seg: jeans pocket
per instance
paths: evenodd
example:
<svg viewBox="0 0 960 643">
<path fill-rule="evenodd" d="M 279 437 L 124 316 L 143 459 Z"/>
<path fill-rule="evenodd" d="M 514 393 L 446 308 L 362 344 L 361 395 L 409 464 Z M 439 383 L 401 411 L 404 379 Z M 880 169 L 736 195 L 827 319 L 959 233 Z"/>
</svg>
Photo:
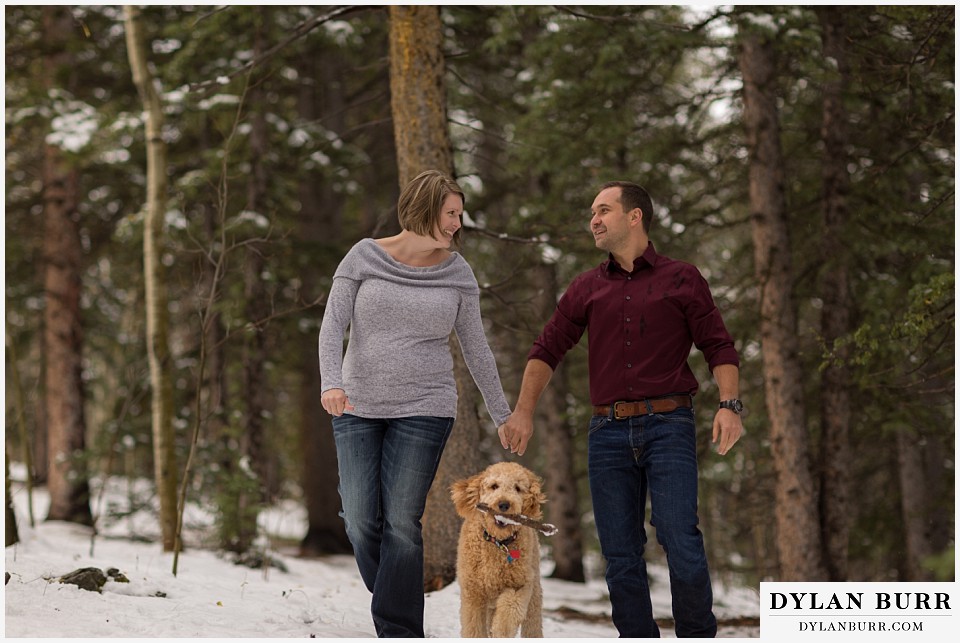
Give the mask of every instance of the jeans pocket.
<svg viewBox="0 0 960 643">
<path fill-rule="evenodd" d="M 600 429 L 608 423 L 609 419 L 608 417 L 595 415 L 591 417 L 589 426 L 588 435 L 592 434 Z"/>
<path fill-rule="evenodd" d="M 664 414 L 655 414 L 654 416 L 659 423 L 671 425 L 695 427 L 695 416 L 692 408 L 681 408 Z"/>
</svg>

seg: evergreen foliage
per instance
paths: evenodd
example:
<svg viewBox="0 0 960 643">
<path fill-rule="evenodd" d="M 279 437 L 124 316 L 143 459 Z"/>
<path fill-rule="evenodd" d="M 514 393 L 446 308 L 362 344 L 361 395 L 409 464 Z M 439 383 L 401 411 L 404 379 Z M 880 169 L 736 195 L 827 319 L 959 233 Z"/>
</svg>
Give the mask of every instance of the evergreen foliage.
<svg viewBox="0 0 960 643">
<path fill-rule="evenodd" d="M 185 462 L 196 422 L 201 433 L 188 492 L 220 510 L 218 546 L 238 552 L 255 545 L 257 508 L 286 495 L 302 498 L 304 403 L 302 359 L 314 354 L 324 300 L 336 263 L 359 237 L 386 235 L 396 219 L 397 167 L 390 113 L 386 9 L 317 6 L 149 6 L 143 8 L 155 72 L 165 92 L 170 194 L 165 223 L 178 462 Z M 699 353 L 690 360 L 703 386 L 698 397 L 703 527 L 713 568 L 757 580 L 778 574 L 772 514 L 773 467 L 767 434 L 747 193 L 746 158 L 734 22 L 728 10 L 670 6 L 522 6 L 444 6 L 449 121 L 458 178 L 467 191 L 468 227 L 464 251 L 482 286 L 485 319 L 508 395 L 514 400 L 525 354 L 545 321 L 534 308 L 536 265 L 554 265 L 560 290 L 578 273 L 603 261 L 587 233 L 590 203 L 599 184 L 612 179 L 635 180 L 650 189 L 655 209 L 651 238 L 659 251 L 701 267 L 740 351 L 746 435 L 725 459 L 710 450 L 709 429 L 718 395 Z M 953 6 L 846 6 L 849 19 L 849 226 L 842 232 L 851 282 L 853 331 L 831 347 L 819 336 L 820 284 L 834 266 L 821 258 L 821 85 L 836 69 L 821 53 L 820 26 L 811 7 L 739 7 L 736 23 L 777 32 L 778 86 L 800 351 L 811 442 L 819 439 L 818 390 L 821 369 L 849 348 L 853 415 L 850 474 L 855 496 L 850 543 L 850 580 L 907 579 L 898 439 L 908 436 L 923 452 L 931 574 L 952 568 L 954 540 L 955 39 Z M 26 397 L 25 420 L 34 441 L 42 441 L 40 338 L 44 304 L 40 260 L 43 144 L 55 143 L 80 171 L 81 197 L 77 215 L 83 245 L 84 375 L 90 473 L 151 476 L 149 393 L 142 291 L 143 115 L 126 59 L 121 8 L 74 6 L 73 64 L 58 91 L 46 93 L 39 82 L 43 48 L 40 6 L 6 6 L 6 316 Z M 589 405 L 584 340 L 565 362 L 569 393 L 565 412 L 574 440 L 585 536 L 592 535 L 585 481 L 585 430 Z M 260 462 L 249 461 L 244 373 L 247 341 L 261 338 L 264 445 Z M 259 314 L 250 313 L 243 268 L 252 249 L 258 260 Z M 255 161 L 266 177 L 256 211 L 247 207 Z M 266 123 L 266 154 L 254 161 L 254 119 Z M 218 354 L 220 371 L 199 372 L 201 343 Z M 216 314 L 220 343 L 200 332 L 203 317 Z M 226 393 L 220 408 L 210 404 L 213 377 L 222 377 Z M 501 457 L 492 426 L 480 447 L 492 459 Z M 13 393 L 7 376 L 7 427 L 13 427 Z M 323 222 L 315 235 L 304 234 L 305 216 Z M 7 430 L 8 453 L 19 454 L 16 432 Z M 217 263 L 216 296 L 207 301 Z M 539 449 L 526 456 L 537 469 Z"/>
</svg>

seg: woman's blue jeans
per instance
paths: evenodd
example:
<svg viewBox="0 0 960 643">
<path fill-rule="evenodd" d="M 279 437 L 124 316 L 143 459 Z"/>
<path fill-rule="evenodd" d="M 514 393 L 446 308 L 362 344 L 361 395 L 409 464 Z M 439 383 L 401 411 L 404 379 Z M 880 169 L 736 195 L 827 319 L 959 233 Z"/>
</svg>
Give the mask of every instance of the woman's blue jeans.
<svg viewBox="0 0 960 643">
<path fill-rule="evenodd" d="M 345 414 L 332 420 L 339 468 L 339 488 L 343 509 L 341 513 L 363 581 L 372 594 L 371 612 L 378 637 L 424 637 L 423 622 L 424 600 L 421 522 L 427 495 L 436 473 L 442 452 L 453 425 L 453 418 L 429 417 L 414 417 L 371 419 Z"/>
<path fill-rule="evenodd" d="M 657 540 L 665 550 L 669 571 L 673 613 L 677 637 L 715 637 L 717 625 L 712 609 L 712 589 L 701 532 L 698 527 L 697 502 L 698 474 L 694 414 L 692 409 L 681 408 L 666 414 L 654 414 L 618 420 L 597 415 L 591 419 L 588 443 L 588 471 L 594 514 L 602 553 L 607 562 L 606 579 L 611 600 L 613 621 L 622 637 L 656 638 L 661 635 L 653 617 L 644 553 L 647 540 L 644 524 L 648 491 L 651 499 L 651 523 L 656 529 Z"/>
</svg>

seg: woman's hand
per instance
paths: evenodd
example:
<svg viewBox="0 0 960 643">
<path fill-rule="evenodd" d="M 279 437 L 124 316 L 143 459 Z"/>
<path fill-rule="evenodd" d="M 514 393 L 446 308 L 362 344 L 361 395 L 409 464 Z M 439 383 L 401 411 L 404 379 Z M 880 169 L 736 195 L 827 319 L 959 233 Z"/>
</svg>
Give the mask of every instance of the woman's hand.
<svg viewBox="0 0 960 643">
<path fill-rule="evenodd" d="M 342 415 L 345 411 L 351 411 L 355 409 L 350 403 L 343 389 L 334 388 L 324 392 L 321 397 L 321 402 L 324 409 L 333 416 L 338 417 Z"/>
</svg>

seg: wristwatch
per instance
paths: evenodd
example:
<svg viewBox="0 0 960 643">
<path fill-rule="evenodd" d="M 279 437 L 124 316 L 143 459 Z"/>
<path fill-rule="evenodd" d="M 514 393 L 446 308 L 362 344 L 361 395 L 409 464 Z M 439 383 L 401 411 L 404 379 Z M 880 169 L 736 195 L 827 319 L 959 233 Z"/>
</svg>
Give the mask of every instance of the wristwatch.
<svg viewBox="0 0 960 643">
<path fill-rule="evenodd" d="M 739 415 L 743 413 L 744 409 L 743 403 L 738 399 L 731 399 L 719 402 L 719 408 L 726 409 L 730 410 Z"/>
</svg>

